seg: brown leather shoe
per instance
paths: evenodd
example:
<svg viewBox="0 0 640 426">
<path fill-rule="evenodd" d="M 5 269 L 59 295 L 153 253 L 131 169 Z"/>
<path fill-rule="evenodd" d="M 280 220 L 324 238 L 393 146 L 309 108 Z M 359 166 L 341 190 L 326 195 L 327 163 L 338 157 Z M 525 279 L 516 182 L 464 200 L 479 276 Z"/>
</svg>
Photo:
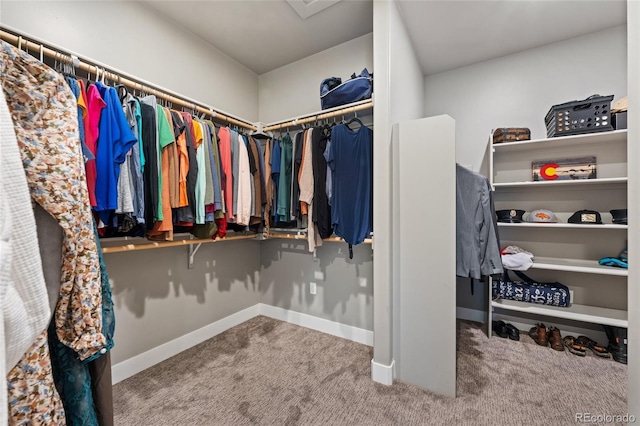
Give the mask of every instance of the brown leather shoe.
<svg viewBox="0 0 640 426">
<path fill-rule="evenodd" d="M 534 340 L 536 344 L 543 346 L 548 346 L 548 342 L 547 331 L 545 325 L 540 322 L 533 327 L 529 331 L 529 336 Z"/>
<path fill-rule="evenodd" d="M 557 351 L 564 351 L 564 344 L 561 335 L 560 330 L 555 327 L 550 327 L 548 331 L 548 340 L 550 344 L 551 348 Z"/>
</svg>

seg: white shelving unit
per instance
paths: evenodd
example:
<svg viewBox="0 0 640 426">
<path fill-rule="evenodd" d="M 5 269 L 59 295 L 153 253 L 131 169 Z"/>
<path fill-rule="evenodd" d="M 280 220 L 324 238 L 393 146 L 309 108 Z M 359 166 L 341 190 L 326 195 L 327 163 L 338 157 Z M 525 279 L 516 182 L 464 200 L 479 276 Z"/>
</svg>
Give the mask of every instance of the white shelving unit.
<svg viewBox="0 0 640 426">
<path fill-rule="evenodd" d="M 552 210 L 559 217 L 559 223 L 499 223 L 498 227 L 502 246 L 515 244 L 533 253 L 536 259 L 527 274 L 534 278 L 542 273 L 541 283 L 549 281 L 549 276 L 561 275 L 560 281 L 572 290 L 572 304 L 568 307 L 557 307 L 502 299 L 492 300 L 491 282 L 489 286 L 488 332 L 491 336 L 491 323 L 495 314 L 520 313 L 596 324 L 627 327 L 627 269 L 599 265 L 598 258 L 616 255 L 626 246 L 628 226 L 611 223 L 610 210 L 627 207 L 627 130 L 506 143 L 493 145 L 490 135 L 489 154 L 490 179 L 494 192 L 495 209 L 520 209 L 526 211 L 524 218 L 534 209 L 543 208 Z M 596 156 L 597 178 L 585 180 L 532 181 L 532 161 L 578 157 Z M 603 224 L 567 224 L 567 218 L 580 209 L 596 210 L 602 215 Z M 585 281 L 598 283 L 583 287 Z"/>
</svg>

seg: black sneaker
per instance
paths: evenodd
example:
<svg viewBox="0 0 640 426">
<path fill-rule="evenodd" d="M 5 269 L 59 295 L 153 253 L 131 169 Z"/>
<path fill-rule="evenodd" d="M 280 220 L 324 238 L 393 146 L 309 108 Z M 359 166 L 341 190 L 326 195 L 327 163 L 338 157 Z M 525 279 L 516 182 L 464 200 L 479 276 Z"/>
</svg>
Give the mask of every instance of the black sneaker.
<svg viewBox="0 0 640 426">
<path fill-rule="evenodd" d="M 518 329 L 513 325 L 509 323 L 506 323 L 506 327 L 508 338 L 515 341 L 519 341 L 520 339 L 520 333 Z"/>
<path fill-rule="evenodd" d="M 506 338 L 508 337 L 508 333 L 507 326 L 504 321 L 499 320 L 501 321 L 493 321 L 492 326 L 492 328 L 495 334 L 502 338 Z"/>
<path fill-rule="evenodd" d="M 604 326 L 605 331 L 609 340 L 608 350 L 615 361 L 620 363 L 627 364 L 627 330 L 626 328 L 610 326 Z"/>
</svg>

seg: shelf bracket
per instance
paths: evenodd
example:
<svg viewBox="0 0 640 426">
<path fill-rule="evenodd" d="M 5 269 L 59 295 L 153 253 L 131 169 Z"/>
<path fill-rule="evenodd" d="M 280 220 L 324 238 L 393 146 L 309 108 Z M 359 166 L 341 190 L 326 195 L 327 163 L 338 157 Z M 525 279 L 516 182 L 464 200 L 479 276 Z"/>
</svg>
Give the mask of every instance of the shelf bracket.
<svg viewBox="0 0 640 426">
<path fill-rule="evenodd" d="M 194 258 L 196 254 L 200 247 L 201 247 L 202 243 L 198 243 L 197 245 L 191 244 L 189 245 L 188 262 L 188 268 L 191 269 L 193 268 Z"/>
</svg>

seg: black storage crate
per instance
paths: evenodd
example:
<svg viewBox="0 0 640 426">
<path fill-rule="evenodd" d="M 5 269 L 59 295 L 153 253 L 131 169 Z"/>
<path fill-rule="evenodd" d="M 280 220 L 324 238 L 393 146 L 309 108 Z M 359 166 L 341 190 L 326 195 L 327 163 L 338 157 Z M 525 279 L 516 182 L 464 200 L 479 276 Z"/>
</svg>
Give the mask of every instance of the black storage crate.
<svg viewBox="0 0 640 426">
<path fill-rule="evenodd" d="M 555 137 L 588 133 L 609 131 L 613 130 L 610 111 L 613 95 L 607 96 L 594 95 L 582 101 L 574 101 L 552 106 L 545 118 L 545 121 L 548 137 Z"/>
</svg>

